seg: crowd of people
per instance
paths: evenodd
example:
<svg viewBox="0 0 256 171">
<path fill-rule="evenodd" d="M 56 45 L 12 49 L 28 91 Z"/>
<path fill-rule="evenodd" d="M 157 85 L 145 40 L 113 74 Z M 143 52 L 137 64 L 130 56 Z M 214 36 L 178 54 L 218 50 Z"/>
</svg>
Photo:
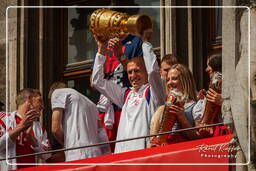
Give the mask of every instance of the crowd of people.
<svg viewBox="0 0 256 171">
<path fill-rule="evenodd" d="M 51 132 L 56 139 L 65 149 L 95 144 L 112 140 L 119 140 L 149 135 L 152 133 L 152 126 L 157 120 L 157 116 L 167 110 L 168 115 L 174 115 L 176 119 L 174 126 L 169 130 L 174 130 L 209 124 L 202 121 L 207 101 L 216 105 L 216 111 L 222 104 L 223 100 L 220 93 L 213 89 L 197 91 L 196 85 L 192 74 L 188 67 L 180 63 L 177 56 L 169 54 L 163 57 L 159 66 L 150 41 L 153 32 L 152 29 L 147 29 L 139 36 L 117 37 L 106 40 L 96 36 L 94 37 L 98 47 L 98 51 L 95 58 L 91 79 L 91 86 L 101 93 L 98 104 L 95 104 L 85 96 L 72 88 L 68 88 L 66 84 L 62 82 L 57 82 L 53 83 L 49 91 L 49 99 L 51 100 L 52 116 Z M 5 112 L 0 112 L 0 150 L 1 158 L 10 157 L 26 154 L 51 150 L 51 144 L 47 137 L 47 133 L 38 120 L 43 111 L 44 107 L 41 93 L 35 89 L 26 88 L 19 91 L 16 98 L 17 110 L 11 113 Z M 149 139 L 145 138 L 74 150 L 68 150 L 63 153 L 46 154 L 37 156 L 48 162 L 70 161 L 99 156 L 108 154 L 126 152 L 141 149 L 145 149 L 150 142 L 156 146 L 162 145 L 155 136 Z M 202 128 L 183 132 L 169 134 L 167 140 L 168 144 L 176 143 L 195 139 L 217 135 L 216 131 L 224 130 L 226 128 Z M 18 165 L 6 165 L 6 161 L 1 161 L 1 170 L 27 167 L 26 163 L 34 164 L 37 160 L 35 156 L 31 156 L 8 160 L 8 163 L 15 163 Z M 211 78 L 214 72 L 221 72 L 221 54 L 214 54 L 208 58 L 207 66 L 205 70 Z M 165 108 L 165 101 L 171 91 L 179 91 L 184 96 L 182 103 L 172 105 Z M 221 122 L 221 115 L 220 112 L 214 117 L 214 123 Z"/>
</svg>

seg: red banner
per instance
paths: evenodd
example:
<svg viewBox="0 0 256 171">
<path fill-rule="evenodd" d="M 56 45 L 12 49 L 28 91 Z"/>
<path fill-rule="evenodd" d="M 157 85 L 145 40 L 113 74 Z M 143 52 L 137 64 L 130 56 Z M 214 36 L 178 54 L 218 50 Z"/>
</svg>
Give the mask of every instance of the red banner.
<svg viewBox="0 0 256 171">
<path fill-rule="evenodd" d="M 171 145 L 129 152 L 98 157 L 80 160 L 69 162 L 59 163 L 60 165 L 47 165 L 22 169 L 20 170 L 33 171 L 42 171 L 63 170 L 100 171 L 113 171 L 117 170 L 128 171 L 146 170 L 163 171 L 170 168 L 180 171 L 194 170 L 201 171 L 199 170 L 205 171 L 207 168 L 207 171 L 226 170 L 228 171 L 228 164 L 236 158 L 235 152 L 237 149 L 227 144 L 231 139 L 233 135 L 226 135 L 222 136 L 197 140 L 174 144 Z"/>
</svg>

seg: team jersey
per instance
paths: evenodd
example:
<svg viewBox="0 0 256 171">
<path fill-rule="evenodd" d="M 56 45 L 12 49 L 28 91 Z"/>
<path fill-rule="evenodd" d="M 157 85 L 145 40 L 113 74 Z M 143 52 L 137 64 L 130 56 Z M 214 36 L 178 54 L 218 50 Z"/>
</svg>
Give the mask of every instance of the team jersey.
<svg viewBox="0 0 256 171">
<path fill-rule="evenodd" d="M 160 105 L 164 104 L 165 96 L 163 85 L 160 77 L 159 68 L 155 55 L 152 49 L 152 45 L 148 42 L 143 42 L 142 46 L 143 52 L 143 56 L 148 75 L 148 84 L 143 85 L 137 92 L 132 87 L 125 100 L 125 95 L 127 91 L 127 88 L 122 87 L 104 78 L 103 68 L 106 57 L 98 53 L 97 53 L 92 75 L 92 83 L 95 88 L 109 99 L 114 103 L 119 106 L 122 110 L 117 136 L 117 140 L 128 138 L 131 138 L 139 136 L 144 136 L 149 134 L 149 129 L 152 116 L 156 108 Z M 116 153 L 134 150 L 146 148 L 146 140 L 142 139 L 144 140 L 140 140 L 118 143 L 116 145 L 115 153 Z"/>
<path fill-rule="evenodd" d="M 116 138 L 117 130 L 119 123 L 121 111 L 121 108 L 114 104 L 107 98 L 103 95 L 101 93 L 97 106 L 98 110 L 102 113 L 99 114 L 103 125 L 107 133 L 109 140 L 115 140 Z M 119 60 L 113 52 L 110 52 L 109 56 L 106 59 L 104 67 L 104 75 L 105 79 L 111 80 L 114 83 L 119 85 L 123 87 L 130 87 L 130 85 L 127 74 L 123 66 Z M 142 43 L 143 43 L 141 38 L 137 36 L 129 35 L 122 41 L 122 51 L 124 55 L 126 58 L 141 57 L 143 56 L 142 48 L 141 47 Z M 113 142 L 111 145 L 112 151 L 114 151 L 115 144 Z"/>
<path fill-rule="evenodd" d="M 27 136 L 28 136 L 25 131 L 24 131 L 19 134 L 19 135 L 16 139 L 16 154 L 17 156 L 21 155 L 34 153 L 34 151 L 31 147 L 32 145 L 30 141 L 28 140 Z M 35 163 L 36 161 L 35 156 L 28 156 L 30 157 L 17 158 L 17 163 Z M 21 118 L 17 115 L 15 116 L 16 124 L 19 124 L 21 122 L 22 118 Z M 26 167 L 26 165 L 19 165 L 17 169 Z"/>
<path fill-rule="evenodd" d="M 51 146 L 47 137 L 47 133 L 46 131 L 42 129 L 40 122 L 36 121 L 33 122 L 32 131 L 32 133 L 36 139 L 38 143 L 38 147 L 33 147 L 27 136 L 28 136 L 24 131 L 19 134 L 14 142 L 13 142 L 9 136 L 8 130 L 11 130 L 15 128 L 21 121 L 21 116 L 17 112 L 7 113 L 0 112 L 0 150 L 1 158 L 5 158 L 6 156 L 6 145 L 9 145 L 8 146 L 8 157 L 12 157 L 20 155 L 29 154 L 37 152 L 41 152 L 50 150 Z M 16 163 L 19 165 L 10 165 L 6 166 L 5 161 L 1 162 L 1 170 L 5 170 L 6 168 L 11 169 L 15 169 L 20 168 L 29 167 L 29 165 L 24 165 L 27 163 L 36 163 L 36 158 L 35 156 L 32 156 L 28 157 L 24 157 L 15 159 L 8 161 L 11 163 Z M 43 154 L 45 155 L 40 155 L 39 157 L 45 160 L 49 158 L 52 154 Z M 6 143 L 7 140 L 7 144 Z"/>
</svg>

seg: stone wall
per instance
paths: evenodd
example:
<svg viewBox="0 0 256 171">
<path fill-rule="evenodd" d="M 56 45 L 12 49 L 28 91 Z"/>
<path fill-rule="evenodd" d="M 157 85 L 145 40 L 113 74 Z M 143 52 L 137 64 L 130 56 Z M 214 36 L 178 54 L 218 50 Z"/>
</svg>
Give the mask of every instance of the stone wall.
<svg viewBox="0 0 256 171">
<path fill-rule="evenodd" d="M 256 57 L 256 44 L 255 33 L 256 15 L 255 0 L 250 0 L 246 1 L 243 1 L 243 4 L 239 4 L 238 0 L 236 5 L 242 5 L 250 7 L 250 18 L 248 15 L 249 10 L 245 9 L 224 9 L 223 12 L 223 81 L 223 94 L 224 102 L 223 106 L 224 120 L 227 122 L 233 122 L 238 140 L 243 153 L 238 153 L 237 163 L 246 163 L 250 161 L 250 164 L 246 167 L 241 165 L 236 167 L 236 171 L 255 170 L 255 146 L 256 142 L 255 135 L 256 128 L 255 123 L 255 93 L 255 77 L 256 69 L 255 65 Z M 224 5 L 234 5 L 234 1 L 228 0 L 224 1 Z M 250 32 L 248 32 L 248 20 L 250 19 Z M 249 78 L 251 82 L 248 84 Z M 250 71 L 249 68 L 248 64 L 250 64 Z M 248 121 L 250 117 L 250 124 Z M 249 44 L 248 39 L 250 42 L 250 47 Z M 249 147 L 249 142 L 250 144 L 250 150 Z"/>
<path fill-rule="evenodd" d="M 6 81 L 5 83 L 6 77 L 6 67 L 5 60 L 6 56 L 5 52 L 6 52 L 5 40 L 6 35 L 5 28 L 6 23 L 5 19 L 6 15 L 5 14 L 5 10 L 7 6 L 6 0 L 2 0 L 1 2 L 0 0 L 0 101 L 4 103 L 5 103 L 6 93 Z"/>
<path fill-rule="evenodd" d="M 16 6 L 17 4 L 17 0 L 1 0 L 0 3 L 0 101 L 6 104 L 6 10 L 8 6 Z M 9 16 L 8 23 L 9 21 L 9 35 L 11 35 L 9 40 L 13 40 L 17 41 L 17 29 L 16 25 L 17 21 L 17 10 L 10 10 L 8 14 Z M 13 52 L 17 49 L 12 49 L 12 53 Z M 15 44 L 16 46 L 16 43 L 13 43 L 13 45 Z"/>
</svg>

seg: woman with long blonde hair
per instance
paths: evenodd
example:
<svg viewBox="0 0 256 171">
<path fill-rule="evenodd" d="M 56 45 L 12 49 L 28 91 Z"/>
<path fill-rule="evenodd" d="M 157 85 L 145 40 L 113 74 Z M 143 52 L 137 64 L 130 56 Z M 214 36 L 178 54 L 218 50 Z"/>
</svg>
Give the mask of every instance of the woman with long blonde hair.
<svg viewBox="0 0 256 171">
<path fill-rule="evenodd" d="M 194 79 L 192 74 L 190 70 L 185 65 L 181 64 L 174 64 L 170 69 L 167 76 L 167 88 L 168 92 L 172 93 L 173 91 L 180 92 L 182 97 L 180 103 L 175 103 L 166 109 L 166 106 L 160 106 L 154 115 L 152 120 L 151 129 L 151 134 L 156 134 L 155 129 L 159 129 L 160 121 L 162 117 L 162 113 L 167 110 L 168 115 L 174 115 L 176 118 L 176 122 L 171 129 L 173 131 L 183 128 L 189 128 L 195 126 L 195 122 L 194 118 L 197 116 L 193 116 L 192 110 L 197 100 L 197 92 Z M 195 129 L 191 131 L 187 131 L 182 133 L 174 133 L 169 135 L 167 139 L 167 143 L 172 144 L 170 143 L 175 143 L 185 141 L 190 139 L 194 139 L 199 138 L 197 134 Z M 164 145 L 159 142 L 157 138 L 151 138 L 151 145 L 155 146 L 160 145 Z M 172 123 L 167 123 L 170 124 Z"/>
</svg>

